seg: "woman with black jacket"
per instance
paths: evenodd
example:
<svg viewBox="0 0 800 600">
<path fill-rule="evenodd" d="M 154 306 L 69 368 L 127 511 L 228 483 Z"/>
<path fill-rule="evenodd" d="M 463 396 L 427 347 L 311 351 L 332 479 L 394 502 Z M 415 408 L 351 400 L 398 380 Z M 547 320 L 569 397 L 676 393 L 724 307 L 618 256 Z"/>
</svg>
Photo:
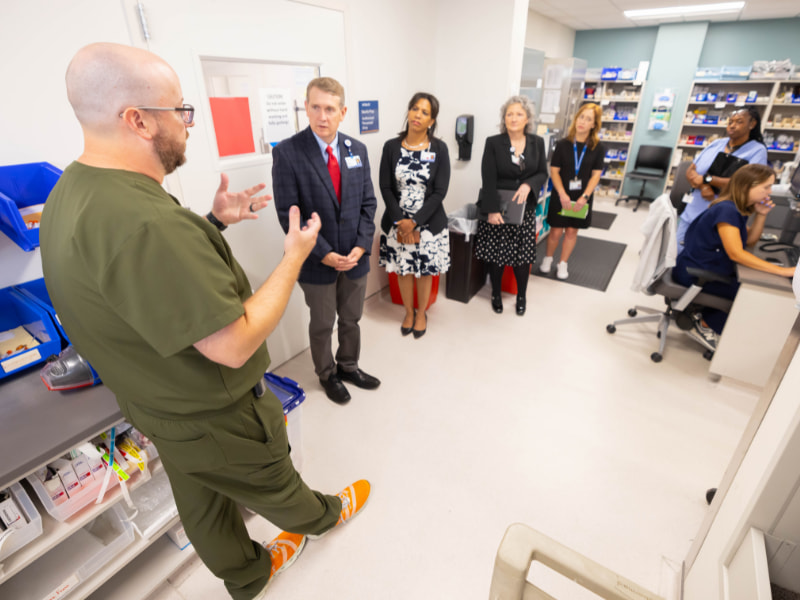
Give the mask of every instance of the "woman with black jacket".
<svg viewBox="0 0 800 600">
<path fill-rule="evenodd" d="M 409 102 L 405 129 L 397 137 L 387 141 L 383 148 L 379 176 L 380 189 L 386 208 L 381 221 L 380 263 L 388 272 L 397 274 L 399 287 L 406 313 L 400 328 L 403 337 L 412 333 L 416 339 L 422 337 L 427 329 L 427 315 L 425 310 L 431 294 L 432 276 L 448 271 L 450 264 L 447 218 L 442 204 L 448 188 L 450 175 L 449 155 L 446 144 L 433 136 L 439 109 L 438 100 L 431 94 L 419 92 Z M 418 310 L 414 311 L 414 284 L 416 278 Z"/>
<path fill-rule="evenodd" d="M 478 207 L 486 219 L 479 221 L 476 242 L 476 257 L 487 263 L 492 289 L 491 306 L 496 313 L 502 313 L 501 284 L 505 265 L 513 266 L 517 286 L 516 313 L 521 316 L 526 312 L 526 292 L 531 266 L 535 262 L 536 240 L 535 210 L 540 192 L 548 177 L 544 143 L 542 138 L 531 133 L 534 125 L 534 104 L 525 96 L 512 96 L 501 108 L 501 134 L 487 138 L 482 161 L 482 184 Z M 515 193 L 509 202 L 525 203 L 523 222 L 518 225 L 504 222 L 498 190 L 510 190 Z"/>
</svg>

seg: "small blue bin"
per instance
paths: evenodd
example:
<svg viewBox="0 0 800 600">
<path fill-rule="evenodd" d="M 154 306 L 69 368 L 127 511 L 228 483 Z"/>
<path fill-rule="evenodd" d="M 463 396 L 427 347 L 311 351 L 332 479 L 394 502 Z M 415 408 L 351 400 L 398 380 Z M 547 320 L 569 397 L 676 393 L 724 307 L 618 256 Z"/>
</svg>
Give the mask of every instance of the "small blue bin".
<svg viewBox="0 0 800 600">
<path fill-rule="evenodd" d="M 14 286 L 21 294 L 44 309 L 51 317 L 55 327 L 62 339 L 62 348 L 68 346 L 70 341 L 57 316 L 48 292 L 43 278 L 35 280 Z"/>
<path fill-rule="evenodd" d="M 8 357 L 0 357 L 0 379 L 33 365 L 43 362 L 53 355 L 57 355 L 61 349 L 61 340 L 50 316 L 45 310 L 18 291 L 12 288 L 0 289 L 0 332 L 7 331 L 23 326 L 40 344 L 35 347 Z"/>
<path fill-rule="evenodd" d="M 19 211 L 20 208 L 44 203 L 63 172 L 51 164 L 44 162 L 4 166 L 0 167 L 0 230 L 21 247 L 24 251 L 30 251 L 39 246 L 39 228 L 28 229 Z"/>
<path fill-rule="evenodd" d="M 297 407 L 304 401 L 306 396 L 304 391 L 297 382 L 289 378 L 278 376 L 272 373 L 266 372 L 265 377 L 266 383 L 270 390 L 282 403 L 284 414 L 288 415 L 290 411 Z"/>
</svg>

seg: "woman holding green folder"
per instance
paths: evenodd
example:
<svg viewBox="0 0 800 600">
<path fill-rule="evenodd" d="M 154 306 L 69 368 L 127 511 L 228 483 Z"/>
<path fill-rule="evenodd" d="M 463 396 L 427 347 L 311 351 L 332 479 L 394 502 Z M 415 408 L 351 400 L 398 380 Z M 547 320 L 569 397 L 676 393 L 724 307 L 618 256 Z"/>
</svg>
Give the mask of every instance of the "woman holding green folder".
<svg viewBox="0 0 800 600">
<path fill-rule="evenodd" d="M 564 239 L 556 274 L 559 279 L 568 279 L 568 260 L 575 246 L 579 229 L 588 228 L 591 224 L 593 191 L 598 184 L 602 173 L 605 150 L 599 140 L 602 112 L 599 104 L 587 103 L 580 107 L 570 126 L 566 137 L 557 143 L 553 153 L 550 172 L 553 187 L 547 217 L 551 228 L 547 240 L 546 255 L 539 268 L 543 273 L 550 273 L 554 254 L 562 235 Z"/>
</svg>

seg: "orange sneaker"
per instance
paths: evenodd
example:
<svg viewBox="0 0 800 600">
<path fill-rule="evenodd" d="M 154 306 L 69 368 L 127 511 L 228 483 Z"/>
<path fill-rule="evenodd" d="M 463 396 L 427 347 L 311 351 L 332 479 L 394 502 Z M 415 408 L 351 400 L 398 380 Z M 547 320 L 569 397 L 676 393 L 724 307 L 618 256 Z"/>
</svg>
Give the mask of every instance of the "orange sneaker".
<svg viewBox="0 0 800 600">
<path fill-rule="evenodd" d="M 355 482 L 337 494 L 342 503 L 342 508 L 339 519 L 334 527 L 339 525 L 348 521 L 358 514 L 363 508 L 369 497 L 371 489 L 370 483 L 366 480 L 360 480 Z M 314 540 L 321 538 L 334 528 L 332 528 L 319 535 L 307 535 L 308 538 Z"/>
<path fill-rule="evenodd" d="M 302 534 L 297 534 L 286 532 L 282 532 L 268 543 L 265 547 L 269 553 L 271 564 L 270 581 L 276 575 L 284 570 L 294 562 L 300 554 L 306 542 L 306 536 Z"/>
<path fill-rule="evenodd" d="M 370 483 L 366 480 L 360 480 L 355 482 L 336 495 L 342 500 L 342 510 L 337 525 L 345 522 L 351 519 L 363 508 L 367 501 L 370 494 L 371 488 Z"/>
</svg>

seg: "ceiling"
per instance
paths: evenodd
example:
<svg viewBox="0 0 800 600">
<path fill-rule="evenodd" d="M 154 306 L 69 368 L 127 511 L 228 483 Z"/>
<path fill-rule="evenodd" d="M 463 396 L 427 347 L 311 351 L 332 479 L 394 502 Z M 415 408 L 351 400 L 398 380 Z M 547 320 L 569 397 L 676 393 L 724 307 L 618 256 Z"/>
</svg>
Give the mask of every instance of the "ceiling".
<svg viewBox="0 0 800 600">
<path fill-rule="evenodd" d="M 529 0 L 529 9 L 576 30 L 626 28 L 656 26 L 663 23 L 691 21 L 738 21 L 800 17 L 800 0 L 745 0 L 745 6 L 738 15 L 729 13 L 715 17 L 707 15 L 690 19 L 676 18 L 664 20 L 631 21 L 624 16 L 623 11 L 627 10 L 717 3 L 729 0 Z"/>
</svg>

